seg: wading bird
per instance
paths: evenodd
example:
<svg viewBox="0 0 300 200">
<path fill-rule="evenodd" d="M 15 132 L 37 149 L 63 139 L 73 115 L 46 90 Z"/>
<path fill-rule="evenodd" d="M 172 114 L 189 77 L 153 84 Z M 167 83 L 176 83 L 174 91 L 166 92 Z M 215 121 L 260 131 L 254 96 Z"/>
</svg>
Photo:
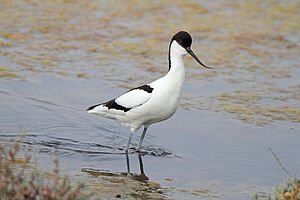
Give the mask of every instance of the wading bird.
<svg viewBox="0 0 300 200">
<path fill-rule="evenodd" d="M 137 150 L 140 151 L 144 137 L 149 126 L 152 124 L 160 122 L 169 118 L 174 114 L 179 104 L 185 78 L 184 57 L 189 54 L 201 65 L 206 68 L 210 68 L 202 63 L 193 52 L 191 49 L 192 38 L 188 32 L 180 31 L 172 37 L 169 47 L 169 53 L 168 57 L 169 63 L 169 70 L 166 75 L 148 84 L 137 87 L 126 92 L 119 97 L 103 103 L 92 106 L 87 109 L 88 113 L 96 114 L 106 118 L 114 119 L 120 122 L 122 126 L 130 127 L 131 132 L 129 138 L 125 151 L 127 154 L 133 134 L 133 133 L 142 126 L 144 127 Z"/>
</svg>

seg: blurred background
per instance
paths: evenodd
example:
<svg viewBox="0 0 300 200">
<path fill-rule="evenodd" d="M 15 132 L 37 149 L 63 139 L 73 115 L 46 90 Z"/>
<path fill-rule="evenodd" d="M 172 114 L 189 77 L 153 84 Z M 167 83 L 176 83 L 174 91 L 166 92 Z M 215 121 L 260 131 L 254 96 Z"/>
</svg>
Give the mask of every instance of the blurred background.
<svg viewBox="0 0 300 200">
<path fill-rule="evenodd" d="M 29 0 L 0 0 L 0 132 L 3 140 L 16 137 L 20 126 L 24 127 L 29 134 L 26 148 L 35 153 L 44 152 L 47 156 L 53 149 L 58 149 L 58 156 L 62 158 L 62 169 L 71 174 L 79 173 L 83 163 L 96 169 L 101 159 L 106 161 L 100 165 L 114 172 L 122 170 L 115 166 L 125 167 L 124 156 L 105 155 L 100 153 L 120 152 L 118 146 L 124 146 L 129 134 L 127 128 L 121 128 L 114 122 L 84 114 L 84 109 L 91 105 L 102 102 L 138 85 L 150 82 L 166 74 L 168 70 L 168 47 L 171 37 L 180 30 L 188 31 L 193 37 L 192 50 L 207 65 L 215 69 L 209 70 L 202 68 L 189 57 L 185 58 L 186 74 L 186 82 L 180 108 L 173 119 L 160 125 L 156 125 L 146 139 L 146 161 L 145 170 L 150 172 L 149 177 L 169 189 L 161 198 L 206 198 L 239 199 L 251 196 L 255 192 L 266 192 L 271 191 L 272 186 L 279 184 L 285 177 L 266 148 L 274 147 L 294 173 L 300 168 L 299 148 L 292 148 L 299 141 L 300 121 L 300 4 L 298 0 L 282 1 L 278 0 L 210 1 L 181 1 L 177 0 L 153 1 L 129 1 Z M 64 159 L 65 154 L 73 160 L 74 164 L 71 168 Z M 47 166 L 45 155 L 41 154 L 41 161 L 43 168 Z M 168 173 L 169 167 L 182 166 L 173 172 Z M 192 172 L 194 176 L 186 176 L 186 170 Z M 61 138 L 74 139 L 67 142 Z M 135 155 L 133 161 L 138 161 Z M 101 154 L 100 158 L 94 155 Z"/>
</svg>

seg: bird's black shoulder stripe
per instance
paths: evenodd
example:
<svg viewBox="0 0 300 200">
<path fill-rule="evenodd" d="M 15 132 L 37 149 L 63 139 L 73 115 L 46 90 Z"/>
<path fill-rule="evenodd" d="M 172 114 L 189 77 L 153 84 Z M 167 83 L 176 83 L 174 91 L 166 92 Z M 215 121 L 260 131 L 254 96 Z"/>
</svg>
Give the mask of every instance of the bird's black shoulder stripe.
<svg viewBox="0 0 300 200">
<path fill-rule="evenodd" d="M 88 108 L 87 111 L 91 110 L 98 106 L 102 105 L 108 108 L 109 109 L 123 110 L 125 112 L 129 111 L 132 108 L 127 108 L 116 103 L 115 100 L 116 99 L 113 99 L 105 103 L 95 105 Z"/>
<path fill-rule="evenodd" d="M 143 90 L 149 93 L 152 93 L 153 89 L 153 88 L 148 85 L 143 85 L 141 86 L 140 86 L 136 88 L 131 89 L 130 91 L 134 90 L 139 89 Z"/>
</svg>

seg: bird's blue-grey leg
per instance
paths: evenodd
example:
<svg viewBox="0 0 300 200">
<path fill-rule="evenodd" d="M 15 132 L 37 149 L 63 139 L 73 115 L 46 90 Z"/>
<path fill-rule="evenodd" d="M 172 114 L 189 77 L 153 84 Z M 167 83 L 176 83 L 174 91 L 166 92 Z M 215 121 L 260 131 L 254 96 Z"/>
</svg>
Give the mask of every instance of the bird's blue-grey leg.
<svg viewBox="0 0 300 200">
<path fill-rule="evenodd" d="M 137 150 L 138 151 L 140 151 L 142 144 L 144 138 L 147 130 L 149 128 L 146 126 L 144 126 L 144 129 L 140 139 L 139 144 Z"/>
<path fill-rule="evenodd" d="M 138 153 L 140 154 L 138 155 L 140 167 L 141 175 L 144 175 L 145 176 L 143 164 L 142 158 L 142 154 Z"/>
<path fill-rule="evenodd" d="M 133 132 L 131 132 L 129 138 L 126 149 L 125 150 L 126 153 L 128 153 L 128 151 L 131 141 L 133 134 Z"/>
<path fill-rule="evenodd" d="M 127 175 L 130 175 L 130 164 L 129 157 L 128 153 L 126 153 L 126 157 L 127 171 Z"/>
</svg>

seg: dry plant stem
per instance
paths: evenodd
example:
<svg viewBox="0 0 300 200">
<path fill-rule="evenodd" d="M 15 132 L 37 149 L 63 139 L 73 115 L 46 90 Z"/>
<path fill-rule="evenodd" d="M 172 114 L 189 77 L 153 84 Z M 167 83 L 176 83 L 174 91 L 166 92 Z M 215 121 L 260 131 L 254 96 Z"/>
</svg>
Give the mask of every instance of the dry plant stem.
<svg viewBox="0 0 300 200">
<path fill-rule="evenodd" d="M 272 149 L 270 146 L 268 149 L 272 154 L 282 170 L 291 178 L 295 179 L 295 176 L 291 175 L 291 174 L 283 165 L 280 161 L 279 158 Z"/>
</svg>

